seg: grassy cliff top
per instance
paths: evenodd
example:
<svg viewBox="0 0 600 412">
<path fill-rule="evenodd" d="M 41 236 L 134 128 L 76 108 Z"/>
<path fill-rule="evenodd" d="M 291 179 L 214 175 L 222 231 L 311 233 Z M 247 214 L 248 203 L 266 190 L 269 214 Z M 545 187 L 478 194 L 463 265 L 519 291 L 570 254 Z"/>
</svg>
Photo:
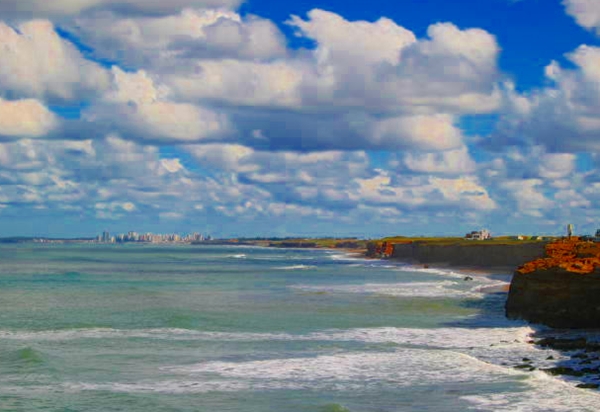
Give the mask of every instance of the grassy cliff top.
<svg viewBox="0 0 600 412">
<path fill-rule="evenodd" d="M 366 240 L 354 238 L 287 238 L 283 239 L 279 238 L 263 239 L 236 239 L 241 243 L 268 246 L 294 247 L 294 245 L 322 248 L 347 248 L 366 249 L 368 243 L 372 242 L 377 243 L 387 242 L 392 243 L 416 243 L 436 245 L 462 245 L 466 246 L 487 245 L 515 245 L 533 243 L 545 243 L 549 241 L 535 240 L 530 236 L 526 236 L 524 240 L 511 239 L 509 236 L 497 237 L 487 240 L 467 240 L 462 237 L 415 237 L 395 236 L 378 239 Z M 229 241 L 235 242 L 236 238 Z"/>
<path fill-rule="evenodd" d="M 260 239 L 244 240 L 240 239 L 240 242 L 250 243 L 262 246 L 272 246 L 293 247 L 294 245 L 315 247 L 320 248 L 340 248 L 344 247 L 347 248 L 366 249 L 368 241 L 354 238 L 287 238 L 283 239 Z"/>
<path fill-rule="evenodd" d="M 496 237 L 486 240 L 468 240 L 461 237 L 408 237 L 399 236 L 395 237 L 389 237 L 378 240 L 381 242 L 386 241 L 392 243 L 416 243 L 414 242 L 437 245 L 456 245 L 456 244 L 468 246 L 481 245 L 515 245 L 527 243 L 542 243 L 548 241 L 533 239 L 529 236 L 526 236 L 524 240 L 512 239 L 510 236 Z"/>
</svg>

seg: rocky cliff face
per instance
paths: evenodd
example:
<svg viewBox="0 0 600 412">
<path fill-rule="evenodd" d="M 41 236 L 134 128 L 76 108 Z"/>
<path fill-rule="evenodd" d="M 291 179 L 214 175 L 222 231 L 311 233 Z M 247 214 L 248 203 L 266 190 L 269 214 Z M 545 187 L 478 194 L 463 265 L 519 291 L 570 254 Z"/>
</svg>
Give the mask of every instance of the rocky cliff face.
<svg viewBox="0 0 600 412">
<path fill-rule="evenodd" d="M 559 267 L 553 267 L 528 273 L 516 272 L 512 280 L 506 306 L 506 316 L 513 319 L 523 319 L 535 323 L 539 323 L 558 328 L 600 328 L 600 270 L 587 274 L 575 273 Z"/>
<path fill-rule="evenodd" d="M 600 328 L 600 248 L 598 244 L 571 239 L 551 243 L 546 246 L 546 257 L 529 262 L 518 268 L 512 280 L 506 306 L 506 314 L 509 318 L 526 320 L 559 328 Z"/>
<path fill-rule="evenodd" d="M 453 266 L 488 268 L 510 268 L 511 271 L 527 262 L 544 256 L 544 244 L 540 243 L 508 244 L 504 245 L 500 244 L 473 243 L 468 245 L 458 244 L 441 245 L 413 242 L 414 243 L 397 244 L 393 245 L 393 250 L 390 257 L 396 259 L 414 263 L 427 264 L 441 264 Z"/>
</svg>

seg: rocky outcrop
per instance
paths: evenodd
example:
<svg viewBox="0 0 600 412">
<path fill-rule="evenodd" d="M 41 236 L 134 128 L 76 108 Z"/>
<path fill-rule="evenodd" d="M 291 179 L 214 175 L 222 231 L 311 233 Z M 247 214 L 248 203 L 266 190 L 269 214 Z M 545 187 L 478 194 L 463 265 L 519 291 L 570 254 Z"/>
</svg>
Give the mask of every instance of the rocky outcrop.
<svg viewBox="0 0 600 412">
<path fill-rule="evenodd" d="M 488 268 L 506 268 L 511 270 L 527 262 L 544 256 L 544 243 L 504 244 L 495 244 L 473 241 L 473 244 L 432 244 L 418 242 L 395 244 L 389 258 L 401 260 L 411 263 L 428 264 L 439 264 L 453 266 Z"/>
<path fill-rule="evenodd" d="M 506 305 L 506 316 L 513 319 L 523 319 L 534 323 L 538 323 L 557 328 L 600 328 L 600 271 L 584 274 L 576 273 L 560 267 L 554 267 L 527 273 L 516 272 L 512 280 Z"/>
<path fill-rule="evenodd" d="M 512 280 L 506 306 L 506 314 L 509 318 L 526 320 L 559 328 L 600 328 L 600 245 L 590 242 L 582 242 L 575 238 L 562 240 L 548 244 L 545 249 L 547 257 L 529 262 L 517 269 Z"/>
<path fill-rule="evenodd" d="M 368 242 L 366 248 L 367 249 L 366 254 L 367 257 L 376 258 L 388 258 L 392 255 L 394 248 L 396 244 L 386 241 L 381 242 Z"/>
</svg>

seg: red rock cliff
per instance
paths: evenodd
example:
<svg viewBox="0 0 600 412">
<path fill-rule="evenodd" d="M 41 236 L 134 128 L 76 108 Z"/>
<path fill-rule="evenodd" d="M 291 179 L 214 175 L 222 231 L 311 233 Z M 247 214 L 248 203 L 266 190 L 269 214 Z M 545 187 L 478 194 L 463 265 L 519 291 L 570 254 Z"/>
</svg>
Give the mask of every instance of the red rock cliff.
<svg viewBox="0 0 600 412">
<path fill-rule="evenodd" d="M 546 246 L 546 257 L 529 262 L 518 268 L 513 277 L 506 306 L 506 313 L 509 318 L 522 319 L 559 328 L 600 328 L 600 245 L 590 242 L 584 242 L 575 238 L 551 243 Z"/>
</svg>

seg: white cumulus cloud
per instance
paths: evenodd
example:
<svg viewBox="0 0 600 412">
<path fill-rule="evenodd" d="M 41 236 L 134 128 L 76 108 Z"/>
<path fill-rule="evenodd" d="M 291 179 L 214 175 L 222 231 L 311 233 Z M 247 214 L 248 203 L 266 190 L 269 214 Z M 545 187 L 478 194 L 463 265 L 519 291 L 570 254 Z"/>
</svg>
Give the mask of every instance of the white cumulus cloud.
<svg viewBox="0 0 600 412">
<path fill-rule="evenodd" d="M 222 59 L 201 57 L 186 60 L 181 69 L 161 73 L 161 78 L 172 91 L 174 98 L 197 104 L 215 104 L 230 112 L 242 136 L 242 144 L 251 145 L 256 130 L 261 130 L 261 137 L 269 141 L 273 147 L 283 150 L 358 150 L 372 148 L 439 150 L 457 149 L 463 145 L 462 134 L 457 125 L 461 115 L 487 113 L 496 109 L 501 101 L 501 93 L 496 85 L 499 75 L 497 64 L 499 49 L 495 37 L 481 29 L 461 29 L 449 23 L 434 24 L 429 29 L 427 38 L 419 39 L 410 31 L 385 18 L 374 22 L 349 21 L 334 13 L 316 9 L 309 12 L 306 21 L 294 15 L 288 24 L 297 29 L 297 35 L 316 41 L 316 47 L 310 50 L 288 51 L 286 55 L 267 61 L 226 58 Z"/>
<path fill-rule="evenodd" d="M 230 125 L 226 116 L 218 112 L 188 103 L 178 103 L 168 100 L 167 90 L 155 86 L 154 82 L 145 71 L 127 73 L 113 66 L 113 86 L 98 104 L 86 111 L 85 120 L 90 123 L 97 124 L 111 132 L 119 132 L 132 139 L 141 141 L 184 142 L 193 142 L 221 135 L 229 131 Z"/>
<path fill-rule="evenodd" d="M 37 100 L 33 99 L 27 99 L 12 101 L 5 100 L 0 97 L 0 136 L 11 138 L 23 138 L 40 137 L 47 134 L 58 126 L 59 122 L 56 116 Z"/>
<path fill-rule="evenodd" d="M 110 10 L 128 14 L 171 14 L 187 7 L 209 8 L 216 7 L 228 7 L 235 8 L 241 4 L 241 0 L 171 0 L 167 1 L 161 0 L 0 0 L 0 11 L 8 15 L 14 15 L 29 18 L 37 16 L 57 17 L 77 15 L 86 11 L 101 10 Z"/>
<path fill-rule="evenodd" d="M 595 0 L 563 0 L 568 14 L 572 16 L 580 26 L 589 29 L 593 29 L 600 34 L 600 3 Z"/>
<path fill-rule="evenodd" d="M 214 58 L 267 59 L 286 55 L 285 38 L 273 22 L 254 16 L 241 17 L 237 12 L 221 9 L 186 9 L 177 14 L 161 17 L 122 17 L 109 12 L 76 19 L 75 23 L 65 27 L 80 37 L 93 48 L 96 56 L 117 60 L 126 64 L 146 68 L 163 68 L 163 70 L 178 70 L 178 66 L 196 58 Z"/>
<path fill-rule="evenodd" d="M 499 144 L 510 142 L 517 144 L 522 141 L 543 145 L 550 151 L 562 153 L 586 151 L 597 152 L 600 148 L 600 48 L 582 45 L 573 52 L 566 55 L 575 68 L 564 68 L 556 62 L 552 62 L 546 69 L 546 75 L 551 84 L 547 87 L 520 95 L 509 88 L 506 94 L 502 118 L 495 136 Z"/>
<path fill-rule="evenodd" d="M 0 90 L 6 94 L 21 97 L 48 97 L 68 100 L 80 97 L 85 94 L 93 94 L 106 88 L 109 80 L 107 72 L 97 64 L 85 59 L 74 45 L 63 39 L 57 34 L 51 22 L 43 20 L 36 20 L 21 24 L 17 30 L 0 21 Z"/>
</svg>

